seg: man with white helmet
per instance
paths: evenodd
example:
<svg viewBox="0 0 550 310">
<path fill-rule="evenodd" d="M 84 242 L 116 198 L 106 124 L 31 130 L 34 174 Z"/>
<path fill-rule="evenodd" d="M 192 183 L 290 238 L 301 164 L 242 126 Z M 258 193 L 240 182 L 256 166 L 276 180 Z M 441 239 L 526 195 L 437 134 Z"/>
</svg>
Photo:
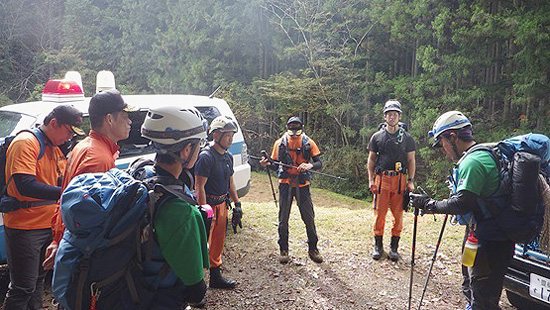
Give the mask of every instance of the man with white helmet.
<svg viewBox="0 0 550 310">
<path fill-rule="evenodd" d="M 235 233 L 238 225 L 242 227 L 241 221 L 242 213 L 241 205 L 233 178 L 233 156 L 226 151 L 231 147 L 233 136 L 238 130 L 236 122 L 228 116 L 219 116 L 214 119 L 210 125 L 210 132 L 215 143 L 201 152 L 195 166 L 195 184 L 198 202 L 202 205 L 207 204 L 211 205 L 215 215 L 212 221 L 209 238 L 210 277 L 209 284 L 210 288 L 218 288 L 231 289 L 235 287 L 236 281 L 225 279 L 221 273 L 222 255 L 224 244 L 228 211 L 232 200 L 235 205 L 233 212 L 232 225 Z"/>
<path fill-rule="evenodd" d="M 514 243 L 508 239 L 496 221 L 485 220 L 481 204 L 485 205 L 499 189 L 499 169 L 490 152 L 484 151 L 479 151 L 473 138 L 471 121 L 459 111 L 451 111 L 445 113 L 438 118 L 429 134 L 434 138 L 433 147 L 441 147 L 446 157 L 456 163 L 450 179 L 452 187 L 452 193 L 449 199 L 438 201 L 432 199 L 424 194 L 411 194 L 412 205 L 423 210 L 427 213 L 460 214 L 473 214 L 473 218 L 466 219 L 468 227 L 466 233 L 472 238 L 477 238 L 479 246 L 474 265 L 463 270 L 464 277 L 463 290 L 468 302 L 467 309 L 500 309 L 499 304 L 505 273 L 513 255 Z"/>
<path fill-rule="evenodd" d="M 369 143 L 369 155 L 367 164 L 370 190 L 374 195 L 373 203 L 375 216 L 374 229 L 375 246 L 372 258 L 378 260 L 384 255 L 383 244 L 385 221 L 388 210 L 391 210 L 394 219 L 391 234 L 391 239 L 389 257 L 392 261 L 396 261 L 400 258 L 397 251 L 403 224 L 403 204 L 405 193 L 414 191 L 414 179 L 416 170 L 415 151 L 415 141 L 400 122 L 402 112 L 400 103 L 393 99 L 386 102 L 383 110 L 385 123 L 382 124 L 380 130 L 373 134 Z"/>
<path fill-rule="evenodd" d="M 156 309 L 179 309 L 187 302 L 196 304 L 202 302 L 206 292 L 206 285 L 204 281 L 204 269 L 209 267 L 206 230 L 202 215 L 188 188 L 178 178 L 183 170 L 192 168 L 196 161 L 201 147 L 206 141 L 207 124 L 195 107 L 167 106 L 150 108 L 144 121 L 141 131 L 143 137 L 150 139 L 157 153 L 153 167 L 149 167 L 145 180 L 149 187 L 165 194 L 157 202 L 154 221 L 155 241 L 152 253 L 153 259 L 144 263 L 144 273 L 149 284 L 155 291 L 154 304 Z M 164 188 L 154 187 L 160 183 Z M 166 264 L 170 269 L 166 275 Z M 169 187 L 171 191 L 162 190 Z"/>
</svg>

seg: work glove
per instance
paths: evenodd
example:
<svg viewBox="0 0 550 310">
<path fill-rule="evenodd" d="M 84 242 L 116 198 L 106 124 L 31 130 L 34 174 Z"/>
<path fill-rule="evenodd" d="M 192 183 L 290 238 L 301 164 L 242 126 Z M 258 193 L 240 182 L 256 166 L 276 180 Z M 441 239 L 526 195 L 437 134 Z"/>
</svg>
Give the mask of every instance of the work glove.
<svg viewBox="0 0 550 310">
<path fill-rule="evenodd" d="M 203 218 L 204 223 L 207 236 L 209 236 L 209 233 L 211 228 L 212 220 L 214 216 L 214 212 L 211 206 L 207 204 L 203 205 L 202 205 L 198 208 Z"/>
<path fill-rule="evenodd" d="M 409 191 L 405 191 L 403 199 L 403 209 L 406 213 L 409 209 L 410 203 L 410 193 Z"/>
<path fill-rule="evenodd" d="M 235 202 L 235 207 L 233 208 L 232 219 L 231 219 L 233 230 L 236 235 L 237 231 L 237 226 L 239 226 L 242 230 L 242 223 L 241 221 L 243 213 L 241 207 L 241 202 Z"/>
<path fill-rule="evenodd" d="M 423 214 L 426 213 L 435 213 L 435 201 L 425 194 L 417 194 L 411 193 L 409 194 L 410 198 L 410 203 L 413 207 L 421 209 Z"/>
</svg>

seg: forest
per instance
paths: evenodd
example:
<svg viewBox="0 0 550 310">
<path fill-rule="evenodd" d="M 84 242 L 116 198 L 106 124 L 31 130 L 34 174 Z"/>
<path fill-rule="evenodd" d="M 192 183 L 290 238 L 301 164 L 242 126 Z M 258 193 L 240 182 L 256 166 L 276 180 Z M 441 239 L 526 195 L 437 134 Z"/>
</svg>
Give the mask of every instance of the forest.
<svg viewBox="0 0 550 310">
<path fill-rule="evenodd" d="M 68 69 L 82 73 L 85 95 L 92 96 L 98 70 L 112 70 L 122 94 L 151 94 L 156 93 L 209 95 L 219 87 L 217 95 L 230 103 L 242 127 L 251 154 L 258 155 L 262 149 L 270 149 L 273 142 L 281 133 L 288 116 L 297 115 L 304 119 L 306 133 L 318 143 L 323 153 L 324 172 L 348 178 L 347 183 L 318 176 L 317 184 L 354 197 L 368 197 L 366 166 L 369 139 L 383 120 L 382 107 L 385 101 L 394 97 L 403 105 L 403 118 L 416 142 L 420 174 L 417 181 L 436 195 L 446 195 L 443 179 L 451 166 L 440 153 L 430 149 L 427 134 L 439 114 L 451 110 L 461 110 L 472 120 L 476 142 L 489 142 L 528 132 L 548 133 L 550 126 L 550 2 L 530 0 L 186 0 L 1 0 L 0 5 L 0 105 L 38 99 L 48 78 L 61 78 Z"/>
</svg>

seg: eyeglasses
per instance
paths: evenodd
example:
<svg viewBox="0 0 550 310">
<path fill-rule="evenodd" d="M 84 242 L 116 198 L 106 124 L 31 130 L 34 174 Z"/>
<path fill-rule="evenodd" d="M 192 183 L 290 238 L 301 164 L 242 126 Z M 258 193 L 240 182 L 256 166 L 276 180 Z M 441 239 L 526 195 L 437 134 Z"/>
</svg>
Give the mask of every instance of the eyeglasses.
<svg viewBox="0 0 550 310">
<path fill-rule="evenodd" d="M 63 125 L 63 127 L 67 130 L 67 134 L 70 134 L 72 138 L 73 137 L 77 135 L 76 134 L 73 130 L 70 125 Z"/>
</svg>

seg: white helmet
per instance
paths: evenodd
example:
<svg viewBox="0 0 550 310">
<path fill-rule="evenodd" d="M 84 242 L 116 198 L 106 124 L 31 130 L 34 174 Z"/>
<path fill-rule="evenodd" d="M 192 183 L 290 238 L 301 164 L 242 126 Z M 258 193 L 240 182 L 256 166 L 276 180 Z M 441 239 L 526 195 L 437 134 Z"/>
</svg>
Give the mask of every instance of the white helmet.
<svg viewBox="0 0 550 310">
<path fill-rule="evenodd" d="M 231 117 L 227 116 L 218 116 L 211 122 L 210 126 L 209 133 L 211 133 L 217 130 L 219 130 L 222 132 L 232 132 L 236 133 L 238 130 L 237 124 L 236 123 Z"/>
<path fill-rule="evenodd" d="M 396 111 L 401 114 L 402 112 L 401 108 L 401 104 L 396 100 L 394 99 L 390 99 L 385 103 L 383 112 L 384 114 L 391 111 Z"/>
<path fill-rule="evenodd" d="M 168 147 L 189 140 L 204 140 L 207 136 L 207 123 L 197 109 L 193 107 L 185 107 L 174 105 L 167 105 L 150 108 L 143 123 L 141 130 L 142 136 L 151 140 L 156 148 Z"/>
<path fill-rule="evenodd" d="M 458 111 L 450 111 L 441 115 L 435 122 L 432 130 L 428 132 L 429 136 L 434 138 L 437 143 L 441 134 L 449 130 L 455 130 L 464 128 L 472 125 L 468 118 Z"/>
</svg>

